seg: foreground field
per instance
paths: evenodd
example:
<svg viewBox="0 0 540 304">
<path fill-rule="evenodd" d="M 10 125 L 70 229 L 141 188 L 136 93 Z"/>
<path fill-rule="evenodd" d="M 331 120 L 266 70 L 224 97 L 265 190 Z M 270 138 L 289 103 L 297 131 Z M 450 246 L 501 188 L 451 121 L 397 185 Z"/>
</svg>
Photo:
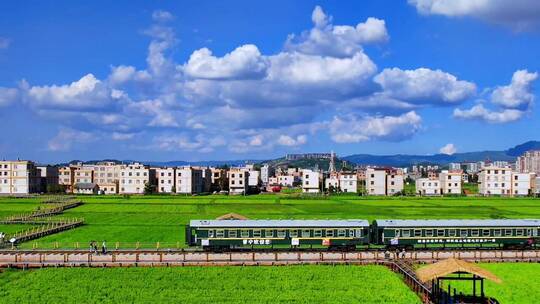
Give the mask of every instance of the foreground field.
<svg viewBox="0 0 540 304">
<path fill-rule="evenodd" d="M 85 204 L 67 211 L 61 216 L 83 218 L 86 224 L 79 228 L 47 237 L 36 241 L 40 247 L 50 247 L 55 242 L 64 247 L 73 247 L 77 241 L 84 247 L 91 240 L 106 241 L 112 246 L 118 241 L 121 247 L 134 247 L 136 242 L 140 242 L 142 247 L 153 247 L 158 242 L 164 247 L 184 246 L 184 225 L 192 219 L 211 219 L 230 212 L 238 213 L 253 219 L 342 219 L 353 218 L 370 220 L 389 218 L 414 219 L 431 218 L 435 219 L 450 218 L 540 218 L 540 200 L 525 198 L 388 198 L 348 196 L 339 196 L 328 198 L 305 198 L 301 199 L 287 196 L 261 195 L 248 197 L 236 196 L 202 196 L 198 197 L 166 196 L 98 197 L 81 197 Z M 39 205 L 39 199 L 20 199 L 0 198 L 0 217 L 32 211 Z M 0 226 L 0 231 L 11 231 L 16 228 L 8 225 Z M 28 248 L 35 244 L 22 244 Z"/>
<path fill-rule="evenodd" d="M 501 285 L 485 280 L 485 291 L 486 295 L 494 297 L 501 303 L 511 303 L 520 304 L 537 303 L 540 296 L 540 264 L 524 263 L 497 263 L 493 264 L 478 264 L 482 267 L 490 271 L 499 277 L 503 281 Z M 451 286 L 467 293 L 472 294 L 471 283 L 454 281 Z"/>
<path fill-rule="evenodd" d="M 207 267 L 100 269 L 96 268 L 76 269 L 46 269 L 27 271 L 8 271 L 0 274 L 0 302 L 9 303 L 183 303 L 398 303 L 408 304 L 421 303 L 416 295 L 405 286 L 399 277 L 383 266 L 295 266 L 261 267 Z"/>
</svg>

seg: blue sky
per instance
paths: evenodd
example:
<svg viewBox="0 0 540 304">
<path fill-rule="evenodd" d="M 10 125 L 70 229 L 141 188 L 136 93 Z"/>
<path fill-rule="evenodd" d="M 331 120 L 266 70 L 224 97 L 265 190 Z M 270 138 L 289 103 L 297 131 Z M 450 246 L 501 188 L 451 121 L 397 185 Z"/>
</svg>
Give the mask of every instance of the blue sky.
<svg viewBox="0 0 540 304">
<path fill-rule="evenodd" d="M 535 105 L 540 67 L 540 2 L 533 0 L 502 1 L 462 0 L 386 0 L 382 1 L 189 1 L 88 1 L 35 1 L 0 3 L 0 118 L 3 128 L 0 138 L 0 158 L 23 158 L 46 162 L 68 161 L 72 159 L 211 160 L 277 157 L 289 152 L 335 151 L 340 155 L 363 153 L 381 154 L 412 153 L 419 154 L 450 153 L 490 149 L 504 149 L 528 140 L 539 140 L 539 110 Z"/>
</svg>

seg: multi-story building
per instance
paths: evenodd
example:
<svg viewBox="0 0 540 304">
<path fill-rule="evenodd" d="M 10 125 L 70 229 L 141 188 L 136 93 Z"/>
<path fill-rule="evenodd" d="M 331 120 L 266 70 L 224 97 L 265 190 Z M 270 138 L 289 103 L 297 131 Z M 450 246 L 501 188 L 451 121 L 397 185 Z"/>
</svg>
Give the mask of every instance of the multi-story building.
<svg viewBox="0 0 540 304">
<path fill-rule="evenodd" d="M 0 161 L 0 194 L 17 195 L 21 195 L 40 192 L 41 188 L 41 177 L 39 171 L 33 162 L 17 160 L 18 161 Z"/>
<path fill-rule="evenodd" d="M 263 185 L 267 185 L 269 182 L 269 178 L 275 175 L 275 169 L 267 164 L 266 164 L 261 167 L 261 183 L 262 181 Z"/>
<path fill-rule="evenodd" d="M 402 170 L 398 169 L 387 169 L 386 172 L 386 195 L 395 195 L 395 194 L 403 192 L 404 186 L 404 175 Z"/>
<path fill-rule="evenodd" d="M 58 185 L 59 183 L 59 172 L 58 167 L 54 166 L 47 165 L 43 165 L 41 166 L 37 166 L 38 171 L 39 169 L 40 179 L 40 187 L 41 187 L 40 191 L 44 193 L 47 192 L 47 186 L 51 186 L 53 187 Z"/>
<path fill-rule="evenodd" d="M 175 181 L 176 181 L 175 168 L 169 168 L 155 168 L 156 176 L 156 187 L 157 192 L 162 193 L 171 193 L 176 192 Z"/>
<path fill-rule="evenodd" d="M 325 183 L 325 190 L 329 192 L 332 187 L 333 191 L 338 191 L 340 185 L 339 180 L 339 178 L 337 172 L 332 172 L 325 180 L 324 185 Z"/>
<path fill-rule="evenodd" d="M 250 169 L 248 173 L 248 186 L 254 188 L 258 187 L 260 184 L 260 172 L 254 169 Z"/>
<path fill-rule="evenodd" d="M 511 185 L 512 189 L 511 191 L 512 195 L 517 196 L 525 196 L 529 195 L 533 193 L 533 187 L 534 183 L 535 175 L 534 173 L 521 173 L 513 172 L 511 178 Z"/>
<path fill-rule="evenodd" d="M 281 175 L 277 176 L 277 184 L 284 187 L 293 187 L 296 179 L 296 177 L 292 175 Z"/>
<path fill-rule="evenodd" d="M 154 186 L 155 176 L 155 171 L 150 169 L 149 167 L 139 163 L 133 163 L 128 165 L 121 165 L 120 170 L 120 193 L 125 194 L 143 194 L 145 190 L 145 186 L 148 185 Z"/>
<path fill-rule="evenodd" d="M 536 196 L 540 196 L 540 176 L 537 176 L 533 181 L 533 187 L 534 191 L 533 192 Z"/>
<path fill-rule="evenodd" d="M 449 166 L 449 170 L 453 171 L 456 170 L 461 170 L 461 164 L 459 163 L 450 163 Z"/>
<path fill-rule="evenodd" d="M 442 194 L 441 193 L 441 189 L 440 182 L 438 179 L 432 178 L 420 178 L 416 180 L 416 193 L 423 196 L 438 195 Z"/>
<path fill-rule="evenodd" d="M 176 169 L 176 192 L 184 194 L 191 194 L 200 193 L 204 191 L 204 187 L 203 170 L 198 168 L 190 167 L 180 167 Z"/>
<path fill-rule="evenodd" d="M 119 191 L 119 187 L 121 166 L 113 162 L 99 162 L 93 166 L 94 174 L 94 183 L 98 185 L 98 189 L 100 193 L 107 194 L 117 194 Z"/>
<path fill-rule="evenodd" d="M 319 193 L 320 191 L 320 185 L 321 175 L 319 172 L 307 169 L 303 169 L 305 170 L 302 170 L 302 191 L 305 193 Z"/>
<path fill-rule="evenodd" d="M 357 185 L 358 181 L 356 172 L 339 172 L 338 176 L 339 182 L 339 187 L 342 192 L 355 193 L 359 192 L 358 191 L 358 187 Z"/>
<path fill-rule="evenodd" d="M 59 184 L 65 187 L 66 188 L 66 192 L 71 193 L 73 192 L 74 188 L 74 172 L 76 168 L 76 167 L 69 165 L 70 166 L 65 166 L 59 167 Z"/>
<path fill-rule="evenodd" d="M 532 150 L 526 152 L 521 156 L 518 157 L 516 163 L 516 170 L 520 173 L 534 173 L 540 176 L 540 150 Z"/>
<path fill-rule="evenodd" d="M 229 194 L 246 194 L 248 190 L 249 182 L 249 171 L 244 168 L 231 168 L 228 173 L 229 185 Z"/>
<path fill-rule="evenodd" d="M 94 170 L 93 166 L 89 166 L 83 165 L 84 166 L 77 167 L 75 168 L 74 175 L 74 182 L 75 184 L 82 183 L 93 183 L 94 181 Z"/>
<path fill-rule="evenodd" d="M 369 168 L 365 170 L 366 180 L 366 191 L 368 195 L 386 195 L 386 169 L 378 168 Z"/>
<path fill-rule="evenodd" d="M 462 170 L 447 171 L 449 170 L 443 170 L 439 175 L 439 179 L 441 187 L 441 194 L 462 194 Z"/>
<path fill-rule="evenodd" d="M 512 182 L 511 178 L 512 176 L 512 172 L 511 168 L 507 167 L 502 167 L 488 166 L 483 168 L 480 172 L 478 176 L 479 190 L 479 194 L 488 196 L 491 195 L 511 195 Z"/>
<path fill-rule="evenodd" d="M 224 191 L 228 189 L 228 177 L 227 170 L 218 168 L 210 168 L 211 172 L 211 181 L 212 187 L 210 188 L 214 191 Z"/>
</svg>

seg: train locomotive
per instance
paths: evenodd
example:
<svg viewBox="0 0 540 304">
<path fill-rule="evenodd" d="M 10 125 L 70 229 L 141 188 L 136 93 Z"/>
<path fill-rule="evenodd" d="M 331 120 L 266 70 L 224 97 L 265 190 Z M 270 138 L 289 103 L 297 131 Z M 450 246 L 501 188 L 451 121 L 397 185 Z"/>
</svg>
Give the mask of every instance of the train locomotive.
<svg viewBox="0 0 540 304">
<path fill-rule="evenodd" d="M 406 248 L 410 249 L 421 248 L 435 249 L 440 248 L 464 247 L 515 248 L 528 248 L 540 246 L 540 219 L 521 219 L 445 220 L 375 220 L 370 224 L 368 220 L 352 219 L 350 220 L 191 220 L 186 229 L 186 242 L 188 246 L 194 246 L 209 250 L 272 248 L 299 248 L 307 246 L 332 250 L 354 250 L 359 247 L 366 248 Z"/>
</svg>

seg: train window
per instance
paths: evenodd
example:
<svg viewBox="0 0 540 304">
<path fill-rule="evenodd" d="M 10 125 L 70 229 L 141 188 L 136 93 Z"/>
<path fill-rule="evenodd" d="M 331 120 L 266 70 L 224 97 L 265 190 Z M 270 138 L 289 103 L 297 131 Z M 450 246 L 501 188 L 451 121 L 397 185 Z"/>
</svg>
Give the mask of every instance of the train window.
<svg viewBox="0 0 540 304">
<path fill-rule="evenodd" d="M 433 237 L 433 230 L 431 229 L 426 229 L 425 232 L 425 236 L 428 237 Z"/>
<path fill-rule="evenodd" d="M 241 237 L 244 238 L 248 238 L 249 236 L 249 230 L 241 230 Z"/>
<path fill-rule="evenodd" d="M 536 228 L 532 229 L 532 236 L 536 236 L 534 237 L 538 236 L 538 230 L 539 229 Z"/>
<path fill-rule="evenodd" d="M 325 236 L 328 237 L 334 237 L 335 233 L 334 235 L 334 230 L 326 230 L 325 232 Z"/>
<path fill-rule="evenodd" d="M 213 238 L 214 236 L 214 231 L 212 230 L 208 230 L 208 236 L 209 238 Z"/>
<path fill-rule="evenodd" d="M 455 237 L 456 235 L 456 229 L 449 229 L 448 232 L 448 236 L 451 237 Z"/>
<path fill-rule="evenodd" d="M 527 230 L 527 234 L 525 235 L 529 236 L 532 236 L 532 229 L 527 229 L 526 232 Z"/>
<path fill-rule="evenodd" d="M 253 237 L 261 237 L 262 233 L 263 232 L 259 229 L 254 229 L 253 232 Z"/>
<path fill-rule="evenodd" d="M 516 236 L 523 236 L 524 234 L 524 233 L 523 229 L 516 229 Z"/>
<path fill-rule="evenodd" d="M 444 237 L 445 235 L 445 230 L 443 229 L 438 229 L 437 232 L 437 236 L 440 237 Z"/>
<path fill-rule="evenodd" d="M 468 237 L 468 233 L 467 229 L 461 229 L 460 232 L 460 237 L 464 238 Z"/>
<path fill-rule="evenodd" d="M 295 238 L 298 237 L 298 230 L 294 229 L 290 230 L 289 231 L 289 235 L 291 238 Z"/>
<path fill-rule="evenodd" d="M 277 237 L 281 238 L 285 238 L 286 236 L 286 231 L 284 230 L 277 230 Z"/>
<path fill-rule="evenodd" d="M 228 230 L 228 237 L 231 238 L 236 238 L 237 236 L 237 231 L 235 230 Z"/>
<path fill-rule="evenodd" d="M 396 229 L 394 235 L 396 237 L 400 237 L 400 230 L 398 229 Z"/>
<path fill-rule="evenodd" d="M 499 237 L 503 234 L 502 233 L 501 229 L 494 229 L 494 235 L 495 237 Z"/>
<path fill-rule="evenodd" d="M 224 236 L 224 231 L 223 229 L 220 229 L 216 230 L 216 237 L 219 238 L 223 238 Z"/>
<path fill-rule="evenodd" d="M 513 232 L 512 234 L 512 229 L 505 229 L 505 236 L 512 236 Z"/>
<path fill-rule="evenodd" d="M 316 230 L 314 230 L 314 237 L 322 237 L 322 230 L 318 229 Z"/>
<path fill-rule="evenodd" d="M 303 230 L 302 231 L 302 237 L 306 238 L 311 236 L 311 230 L 307 229 Z"/>
<path fill-rule="evenodd" d="M 265 230 L 265 237 L 273 237 L 274 235 L 274 231 L 272 230 Z"/>
<path fill-rule="evenodd" d="M 471 229 L 471 236 L 476 237 L 480 236 L 479 235 L 479 229 Z"/>
<path fill-rule="evenodd" d="M 417 237 L 422 237 L 422 231 L 418 229 L 415 229 L 414 232 L 414 236 Z"/>
<path fill-rule="evenodd" d="M 344 229 L 338 229 L 337 234 L 338 237 L 345 237 L 346 235 L 346 230 Z"/>
<path fill-rule="evenodd" d="M 356 229 L 356 237 L 359 238 L 362 236 L 362 230 L 360 229 Z"/>
<path fill-rule="evenodd" d="M 349 231 L 349 237 L 354 237 L 355 235 L 354 231 L 355 230 L 351 229 Z"/>
<path fill-rule="evenodd" d="M 402 232 L 402 237 L 410 237 L 410 230 L 408 229 L 404 229 L 400 232 Z"/>
<path fill-rule="evenodd" d="M 490 234 L 491 234 L 489 229 L 482 229 L 482 236 L 490 236 Z"/>
</svg>

